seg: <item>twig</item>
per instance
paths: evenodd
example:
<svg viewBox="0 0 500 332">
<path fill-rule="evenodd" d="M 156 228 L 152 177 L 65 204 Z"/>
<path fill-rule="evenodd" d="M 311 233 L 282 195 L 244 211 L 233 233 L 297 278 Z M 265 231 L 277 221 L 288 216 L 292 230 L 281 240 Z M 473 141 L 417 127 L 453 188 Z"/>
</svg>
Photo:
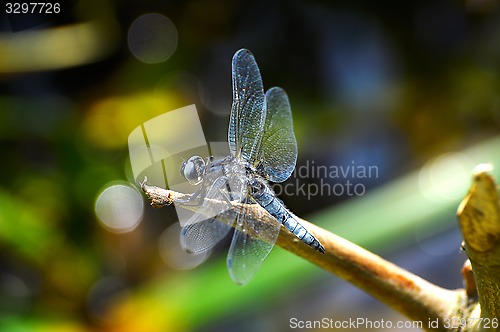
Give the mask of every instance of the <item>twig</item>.
<svg viewBox="0 0 500 332">
<path fill-rule="evenodd" d="M 494 319 L 498 324 L 500 319 L 500 212 L 499 199 L 495 182 L 490 172 L 492 166 L 483 164 L 476 167 L 472 185 L 469 192 L 460 205 L 458 211 L 458 216 L 464 239 L 464 248 L 470 260 L 481 309 L 481 317 L 485 323 Z M 484 323 L 482 329 L 492 331 L 491 324 L 489 329 Z"/>
<path fill-rule="evenodd" d="M 283 248 L 315 264 L 355 285 L 413 320 L 422 322 L 422 328 L 435 331 L 456 331 L 449 322 L 460 320 L 465 313 L 464 309 L 468 306 L 465 290 L 447 290 L 433 284 L 344 239 L 302 219 L 301 223 L 319 239 L 325 248 L 325 254 L 321 254 L 303 243 L 283 227 L 276 243 Z M 159 207 L 171 204 L 178 200 L 186 199 L 189 195 L 147 185 L 145 180 L 140 186 L 150 200 L 153 207 Z M 254 213 L 262 223 L 270 223 L 275 222 L 274 218 L 258 205 L 254 204 L 245 207 L 250 213 Z M 232 202 L 233 207 L 237 209 L 241 208 L 241 204 Z"/>
</svg>

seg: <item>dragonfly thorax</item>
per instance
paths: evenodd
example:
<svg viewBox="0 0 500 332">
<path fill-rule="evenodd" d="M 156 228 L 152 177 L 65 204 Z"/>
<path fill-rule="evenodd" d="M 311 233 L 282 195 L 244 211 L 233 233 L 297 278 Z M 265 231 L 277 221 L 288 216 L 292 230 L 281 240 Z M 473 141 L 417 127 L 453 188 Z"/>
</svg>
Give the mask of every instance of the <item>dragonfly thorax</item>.
<svg viewBox="0 0 500 332">
<path fill-rule="evenodd" d="M 261 195 L 265 190 L 266 188 L 266 184 L 264 178 L 262 178 L 254 177 L 253 179 L 249 181 L 250 193 L 253 196 L 257 195 Z"/>
</svg>

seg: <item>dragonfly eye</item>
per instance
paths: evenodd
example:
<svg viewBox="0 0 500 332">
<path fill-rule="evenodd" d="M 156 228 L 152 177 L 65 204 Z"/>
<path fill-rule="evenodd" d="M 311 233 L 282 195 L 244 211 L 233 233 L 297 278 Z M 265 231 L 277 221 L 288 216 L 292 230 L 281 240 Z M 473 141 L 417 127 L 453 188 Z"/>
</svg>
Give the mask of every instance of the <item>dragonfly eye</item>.
<svg viewBox="0 0 500 332">
<path fill-rule="evenodd" d="M 195 185 L 199 184 L 203 179 L 203 175 L 205 167 L 205 161 L 201 157 L 197 156 L 192 156 L 182 164 L 180 171 L 181 174 L 190 184 Z"/>
</svg>

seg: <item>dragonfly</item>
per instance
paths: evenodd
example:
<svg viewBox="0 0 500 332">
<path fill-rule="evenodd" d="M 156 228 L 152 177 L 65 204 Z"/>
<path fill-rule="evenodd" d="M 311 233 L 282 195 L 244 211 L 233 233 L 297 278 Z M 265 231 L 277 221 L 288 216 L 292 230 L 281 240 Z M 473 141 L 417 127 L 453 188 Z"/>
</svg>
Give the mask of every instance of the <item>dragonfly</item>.
<svg viewBox="0 0 500 332">
<path fill-rule="evenodd" d="M 227 266 L 231 279 L 237 284 L 244 285 L 250 281 L 272 249 L 282 224 L 299 239 L 317 251 L 324 253 L 325 249 L 318 239 L 301 224 L 299 220 L 274 193 L 269 182 L 280 183 L 289 178 L 295 168 L 298 153 L 297 144 L 293 128 L 292 115 L 288 96 L 282 88 L 274 87 L 264 92 L 260 71 L 252 53 L 246 49 L 241 49 L 234 54 L 232 61 L 232 89 L 233 97 L 228 130 L 228 139 L 230 155 L 216 160 L 212 156 L 205 159 L 199 156 L 193 156 L 184 161 L 180 169 L 181 175 L 191 184 L 198 187 L 190 198 L 190 202 L 198 201 L 199 207 L 182 228 L 181 235 L 181 245 L 187 252 L 198 253 L 211 249 L 229 233 L 231 228 L 235 228 L 227 257 Z M 272 223 L 262 224 L 244 207 L 259 203 L 274 219 Z M 227 210 L 233 210 L 234 217 L 227 218 Z M 233 207 L 235 202 L 240 203 L 238 208 Z"/>
</svg>

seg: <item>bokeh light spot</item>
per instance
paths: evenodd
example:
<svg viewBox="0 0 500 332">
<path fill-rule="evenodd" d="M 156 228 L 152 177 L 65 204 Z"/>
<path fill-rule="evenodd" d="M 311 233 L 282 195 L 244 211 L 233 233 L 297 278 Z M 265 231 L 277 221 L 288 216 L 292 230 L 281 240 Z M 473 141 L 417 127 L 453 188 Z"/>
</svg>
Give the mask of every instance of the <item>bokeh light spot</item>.
<svg viewBox="0 0 500 332">
<path fill-rule="evenodd" d="M 0 321 L 8 315 L 15 315 L 23 313 L 27 311 L 31 304 L 30 299 L 31 292 L 25 282 L 17 276 L 5 273 L 1 273 L 0 276 Z"/>
<path fill-rule="evenodd" d="M 143 200 L 140 194 L 135 189 L 128 185 L 120 184 L 116 185 L 112 185 L 105 189 L 98 197 L 95 204 L 95 213 L 102 225 L 107 229 L 114 232 L 121 233 L 131 231 L 139 224 L 142 219 L 144 207 Z"/>
<path fill-rule="evenodd" d="M 177 31 L 173 23 L 165 16 L 155 13 L 148 13 L 137 18 L 131 25 L 128 32 L 128 46 L 131 53 L 139 60 L 145 63 L 152 64 L 166 61 L 176 51 L 178 39 Z"/>
<path fill-rule="evenodd" d="M 447 201 L 460 200 L 467 191 L 470 180 L 470 174 L 473 164 L 469 157 L 462 153 L 446 153 L 430 161 L 423 166 L 420 172 L 419 177 L 420 188 L 423 194 L 431 201 Z"/>
</svg>

